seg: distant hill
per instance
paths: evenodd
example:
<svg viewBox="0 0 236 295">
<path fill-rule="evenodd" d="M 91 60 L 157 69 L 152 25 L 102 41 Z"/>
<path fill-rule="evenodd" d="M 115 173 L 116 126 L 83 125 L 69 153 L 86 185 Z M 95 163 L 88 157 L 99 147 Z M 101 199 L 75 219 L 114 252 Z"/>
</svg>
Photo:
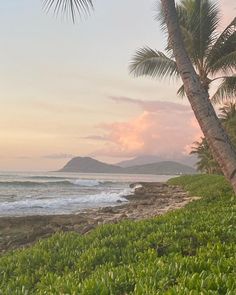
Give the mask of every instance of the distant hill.
<svg viewBox="0 0 236 295">
<path fill-rule="evenodd" d="M 168 161 L 172 161 L 177 162 L 189 166 L 194 167 L 194 166 L 197 161 L 197 160 L 196 156 L 192 155 L 180 155 L 177 159 L 173 160 L 169 158 L 168 159 L 161 156 L 155 155 L 141 155 L 129 160 L 127 160 L 116 163 L 116 165 L 124 168 L 129 167 L 154 163 Z"/>
<path fill-rule="evenodd" d="M 162 175 L 160 174 L 169 175 L 190 174 L 195 174 L 196 170 L 193 168 L 189 166 L 172 161 L 161 161 L 163 162 L 159 162 L 150 164 L 140 165 L 125 168 L 123 169 L 127 172 L 125 173 L 136 174 L 145 174 Z"/>
<path fill-rule="evenodd" d="M 68 162 L 63 168 L 58 171 L 61 172 L 69 172 L 92 173 L 112 173 L 135 174 L 142 174 L 165 175 L 188 174 L 195 174 L 196 170 L 191 167 L 176 162 L 170 161 L 165 161 L 154 163 L 123 168 L 115 165 L 112 165 L 101 162 L 89 157 L 75 157 Z"/>
<path fill-rule="evenodd" d="M 89 157 L 75 157 L 70 160 L 59 172 L 73 172 L 92 173 L 122 173 L 122 168 L 117 166 L 108 164 L 101 162 Z"/>
<path fill-rule="evenodd" d="M 129 160 L 122 161 L 116 164 L 116 165 L 124 168 L 129 167 L 140 165 L 143 165 L 163 161 L 163 159 L 162 158 L 158 156 L 148 155 L 142 155 Z"/>
</svg>

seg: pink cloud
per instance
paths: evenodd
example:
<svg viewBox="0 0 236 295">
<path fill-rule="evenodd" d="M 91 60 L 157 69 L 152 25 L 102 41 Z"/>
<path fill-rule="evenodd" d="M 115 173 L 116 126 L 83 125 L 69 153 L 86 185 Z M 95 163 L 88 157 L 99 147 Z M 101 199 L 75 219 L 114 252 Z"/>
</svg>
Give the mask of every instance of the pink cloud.
<svg viewBox="0 0 236 295">
<path fill-rule="evenodd" d="M 195 117 L 192 117 L 191 122 L 192 123 L 190 123 L 193 128 L 196 132 L 194 134 L 192 143 L 188 144 L 184 147 L 185 154 L 189 154 L 191 152 L 193 144 L 193 142 L 199 141 L 203 135 L 203 134 Z"/>
<path fill-rule="evenodd" d="M 110 124 L 104 123 L 98 126 L 106 136 L 107 141 L 102 148 L 94 152 L 94 154 L 100 156 L 123 157 L 129 157 L 144 154 L 156 154 L 173 157 L 180 154 L 185 154 L 188 148 L 196 139 L 200 137 L 201 132 L 199 127 L 189 106 L 169 102 L 157 101 L 145 101 L 122 97 L 112 97 L 112 100 L 118 103 L 124 103 L 135 104 L 141 107 L 142 113 L 137 117 L 126 122 L 115 122 Z"/>
</svg>

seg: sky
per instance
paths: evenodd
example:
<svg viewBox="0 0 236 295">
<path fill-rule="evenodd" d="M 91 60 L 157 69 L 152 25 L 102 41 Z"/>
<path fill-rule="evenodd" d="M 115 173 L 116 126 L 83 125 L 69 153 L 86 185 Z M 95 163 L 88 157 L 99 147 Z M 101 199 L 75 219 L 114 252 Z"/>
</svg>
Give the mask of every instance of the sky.
<svg viewBox="0 0 236 295">
<path fill-rule="evenodd" d="M 182 100 L 176 96 L 176 90 L 180 83 L 175 81 L 161 81 L 144 78 L 134 78 L 129 74 L 128 67 L 132 56 L 138 48 L 145 46 L 163 50 L 165 43 L 165 37 L 159 28 L 159 24 L 154 20 L 156 0 L 122 0 L 118 1 L 104 0 L 95 0 L 95 8 L 89 17 L 84 17 L 76 24 L 43 12 L 41 0 L 12 0 L 10 1 L 0 1 L 0 33 L 1 37 L 0 58 L 0 170 L 57 170 L 73 156 L 91 156 L 103 161 L 114 163 L 142 154 L 171 155 L 187 154 L 190 150 L 192 142 L 200 138 L 201 132 L 186 99 Z M 236 14 L 235 0 L 221 0 L 220 4 L 222 9 L 222 27 L 228 23 Z"/>
</svg>

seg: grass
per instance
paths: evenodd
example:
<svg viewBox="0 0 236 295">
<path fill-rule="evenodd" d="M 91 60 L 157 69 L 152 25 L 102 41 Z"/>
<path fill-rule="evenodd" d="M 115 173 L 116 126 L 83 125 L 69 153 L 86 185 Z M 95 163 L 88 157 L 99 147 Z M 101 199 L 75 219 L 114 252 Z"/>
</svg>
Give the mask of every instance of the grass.
<svg viewBox="0 0 236 295">
<path fill-rule="evenodd" d="M 182 185 L 194 196 L 201 196 L 202 199 L 189 204 L 183 209 L 172 212 L 159 217 L 139 222 L 124 221 L 120 223 L 101 226 L 87 235 L 83 236 L 75 233 L 64 233 L 56 234 L 49 239 L 40 241 L 30 248 L 11 252 L 0 258 L 0 294 L 8 295 L 21 294 L 48 294 L 117 295 L 131 294 L 150 295 L 164 294 L 169 295 L 178 294 L 224 294 L 231 295 L 236 294 L 236 230 L 234 226 L 236 222 L 236 202 L 231 188 L 221 176 L 195 175 L 197 176 L 184 176 L 170 180 L 169 184 Z"/>
</svg>

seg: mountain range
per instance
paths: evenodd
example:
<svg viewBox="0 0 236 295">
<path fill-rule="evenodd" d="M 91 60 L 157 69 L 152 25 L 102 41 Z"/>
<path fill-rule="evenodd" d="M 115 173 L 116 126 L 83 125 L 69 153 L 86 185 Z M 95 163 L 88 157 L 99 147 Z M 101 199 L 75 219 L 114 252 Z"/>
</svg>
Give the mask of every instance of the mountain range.
<svg viewBox="0 0 236 295">
<path fill-rule="evenodd" d="M 172 161 L 176 162 L 189 166 L 194 167 L 197 161 L 197 157 L 193 155 L 175 155 L 175 160 L 169 157 L 169 158 L 164 157 L 159 155 L 142 155 L 134 158 L 116 163 L 116 165 L 124 168 L 138 165 L 142 165 L 149 164 L 166 161 Z"/>
<path fill-rule="evenodd" d="M 191 167 L 177 162 L 171 161 L 164 161 L 151 163 L 140 165 L 135 165 L 127 167 L 122 167 L 117 165 L 113 165 L 102 162 L 89 157 L 75 157 L 70 160 L 63 168 L 58 171 L 61 172 L 68 172 L 91 173 L 109 173 L 132 174 L 144 174 L 163 175 L 167 175 L 190 174 L 195 174 L 196 170 Z"/>
</svg>

